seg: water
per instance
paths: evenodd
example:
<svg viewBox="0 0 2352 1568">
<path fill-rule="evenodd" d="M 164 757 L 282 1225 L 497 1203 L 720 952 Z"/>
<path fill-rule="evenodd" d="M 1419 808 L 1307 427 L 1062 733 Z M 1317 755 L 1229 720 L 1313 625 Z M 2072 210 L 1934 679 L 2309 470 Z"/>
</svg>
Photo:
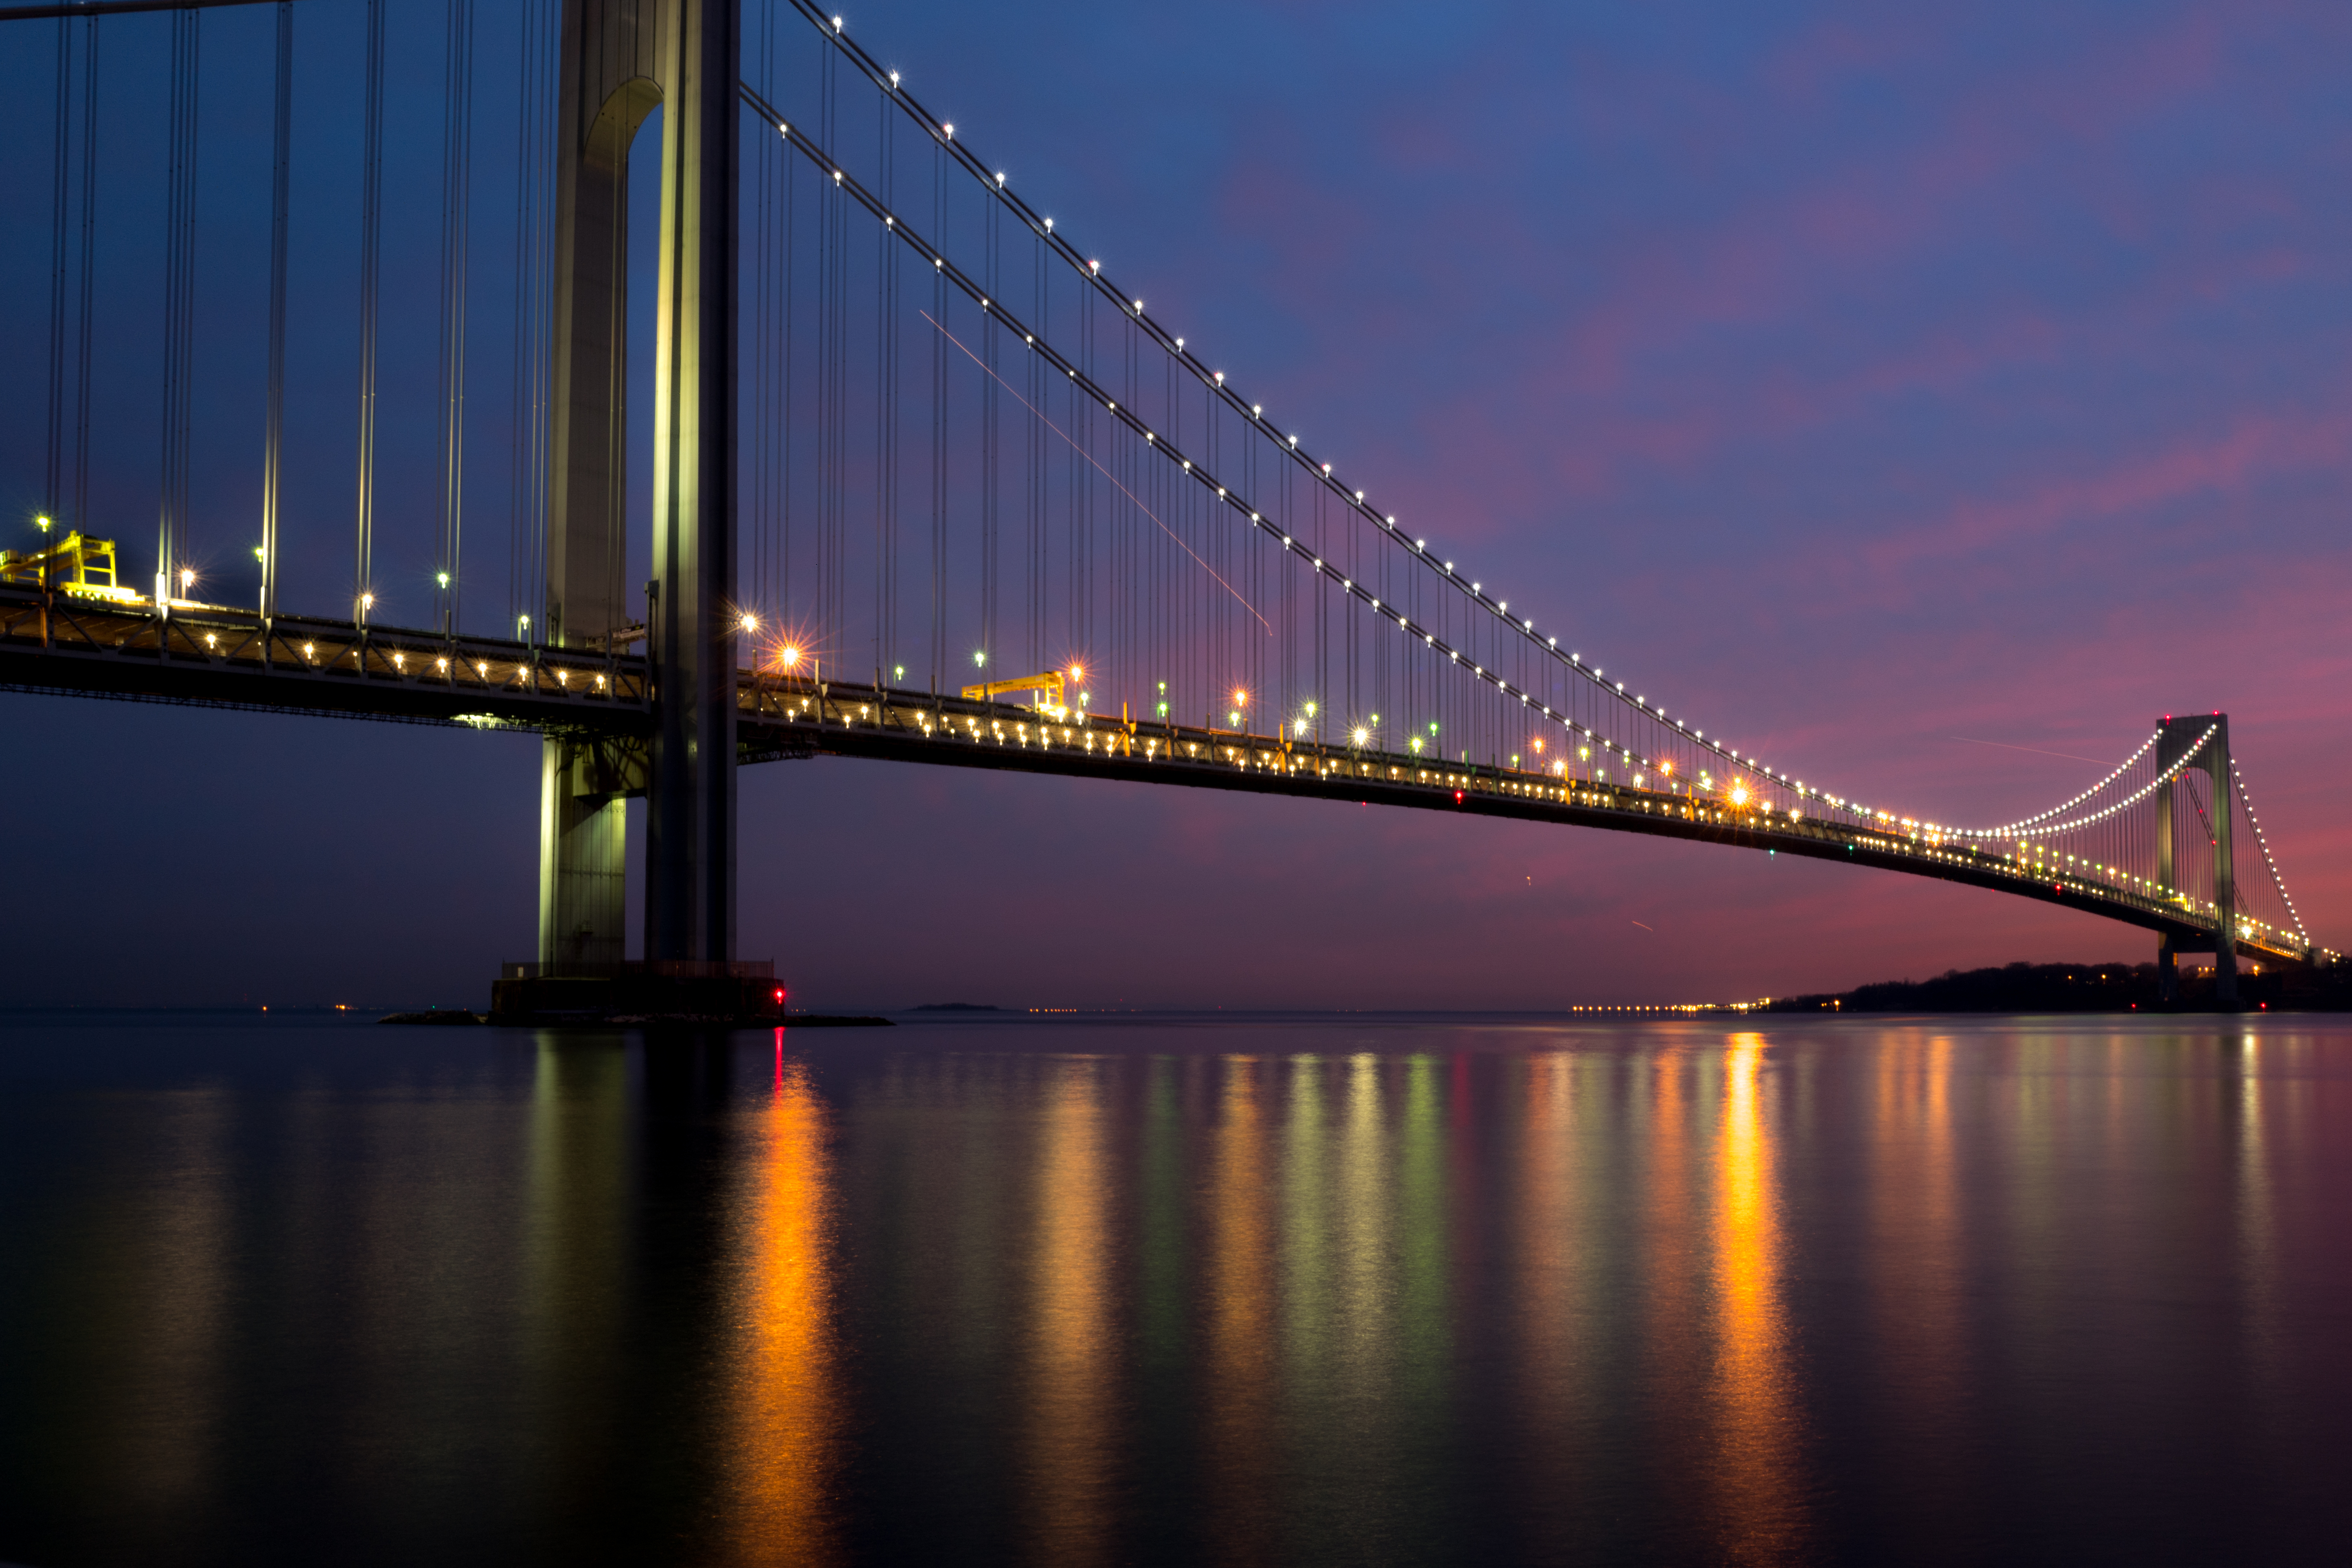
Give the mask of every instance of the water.
<svg viewBox="0 0 2352 1568">
<path fill-rule="evenodd" d="M 1558 1563 L 2309 1561 L 2352 1540 L 2351 1020 L 1788 1020 L 1626 1026 L 1380 1018 L 1099 1023 L 1003 1018 L 689 1043 L 278 1020 L 16 1016 L 0 1023 L 0 1557 L 30 1564 L 541 1562 Z"/>
</svg>

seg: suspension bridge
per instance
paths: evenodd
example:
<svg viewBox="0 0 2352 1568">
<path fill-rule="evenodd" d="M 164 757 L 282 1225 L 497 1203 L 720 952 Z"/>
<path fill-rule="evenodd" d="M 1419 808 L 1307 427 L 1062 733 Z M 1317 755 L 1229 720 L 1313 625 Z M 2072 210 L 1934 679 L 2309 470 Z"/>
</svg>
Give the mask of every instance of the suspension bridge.
<svg viewBox="0 0 2352 1568">
<path fill-rule="evenodd" d="M 393 10 L 386 0 L 98 0 L 0 8 L 15 53 L 55 46 L 54 132 L 42 155 L 52 196 L 50 290 L 5 308 L 41 315 L 48 353 L 40 508 L 0 563 L 0 686 L 12 690 L 537 731 L 543 739 L 539 956 L 520 973 L 591 975 L 633 964 L 625 952 L 626 800 L 646 800 L 643 958 L 680 974 L 736 973 L 736 769 L 819 753 L 1317 797 L 1688 838 L 1931 878 L 2074 908 L 2154 932 L 2168 989 L 2178 952 L 2215 952 L 2218 998 L 2235 999 L 2234 958 L 2333 964 L 2294 911 L 2218 712 L 2165 715 L 2106 777 L 2073 799 L 2011 823 L 1943 824 L 1801 775 L 1655 702 L 1381 507 L 1138 298 L 831 16 L 801 0 L 448 0 Z M 344 350 L 351 470 L 332 515 L 286 506 L 288 350 L 296 339 Z M 331 215 L 298 214 L 292 195 L 298 72 L 346 70 L 298 132 L 351 150 Z M 631 488 L 629 298 L 654 289 L 651 473 Z M 630 277 L 631 147 L 660 111 L 656 276 Z M 227 95 L 270 103 L 268 153 L 222 174 L 204 138 Z M 251 311 L 267 341 L 257 376 L 218 374 L 199 358 L 205 312 Z M 355 234 L 351 248 L 305 247 L 357 308 L 292 318 L 293 231 Z M 102 253 L 136 235 L 155 255 L 148 300 L 99 299 Z M 440 178 L 385 185 L 385 159 L 437 122 Z M 197 432 L 236 397 L 252 463 L 222 464 Z M 270 219 L 200 247 L 226 179 Z M 139 442 L 102 416 L 112 384 L 161 392 Z M 437 65 L 438 102 L 387 91 L 402 53 Z M 131 151 L 103 132 L 125 100 L 161 113 Z M 152 310 L 132 353 L 97 352 L 116 314 Z M 118 503 L 151 473 L 152 531 Z M 408 417 L 386 420 L 381 397 L 404 364 Z"/>
</svg>

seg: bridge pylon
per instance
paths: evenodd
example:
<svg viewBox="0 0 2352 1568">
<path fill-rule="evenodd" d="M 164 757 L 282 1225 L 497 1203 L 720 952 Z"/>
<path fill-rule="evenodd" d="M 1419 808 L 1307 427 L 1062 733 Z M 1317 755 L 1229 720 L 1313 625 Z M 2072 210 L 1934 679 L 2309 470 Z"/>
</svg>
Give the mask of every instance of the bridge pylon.
<svg viewBox="0 0 2352 1568">
<path fill-rule="evenodd" d="M 2231 771 L 2227 715 L 2218 714 L 2166 716 L 2159 724 L 2157 762 L 2159 773 L 2167 774 L 2194 750 L 2187 766 L 2206 773 L 2210 782 L 2208 814 L 2211 852 L 2212 946 L 2215 957 L 2215 1001 L 2228 1006 L 2238 1002 L 2236 965 L 2236 909 L 2231 800 Z M 2158 881 L 2165 888 L 2178 888 L 2173 807 L 2175 779 L 2168 776 L 2157 785 L 2155 795 Z M 2158 960 L 2161 999 L 2168 1005 L 2178 1002 L 2178 952 L 2197 950 L 2199 943 L 2168 934 L 2160 940 Z"/>
<path fill-rule="evenodd" d="M 556 647 L 615 652 L 643 638 L 652 667 L 654 729 L 640 770 L 617 769 L 597 741 L 550 734 L 542 768 L 541 963 L 551 966 L 621 959 L 625 797 L 641 793 L 648 799 L 644 954 L 648 960 L 732 961 L 736 921 L 736 716 L 734 566 L 740 0 L 564 0 L 562 26 L 548 539 L 548 638 Z M 636 132 L 656 106 L 664 108 L 654 425 L 652 572 L 638 614 L 625 578 L 627 159 Z"/>
</svg>

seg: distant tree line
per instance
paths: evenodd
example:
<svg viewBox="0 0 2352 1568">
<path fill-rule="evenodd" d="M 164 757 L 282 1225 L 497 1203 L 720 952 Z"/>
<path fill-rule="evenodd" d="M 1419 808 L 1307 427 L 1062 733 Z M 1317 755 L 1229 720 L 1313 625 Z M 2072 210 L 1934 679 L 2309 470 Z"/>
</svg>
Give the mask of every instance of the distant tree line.
<svg viewBox="0 0 2352 1568">
<path fill-rule="evenodd" d="M 1778 1012 L 1863 1012 L 2028 1013 L 2157 1011 L 2162 1007 L 2156 963 L 2017 963 L 1963 972 L 1955 969 L 1930 979 L 1881 982 L 1838 994 L 1817 994 L 1774 1000 L 1769 1010 Z M 2272 1009 L 2352 1011 L 2352 965 L 2339 964 L 2326 970 L 2264 963 L 2259 974 L 2242 969 L 2239 978 L 2241 1003 L 2249 1009 L 2266 1004 Z M 2189 967 L 2205 955 L 2187 955 L 2180 969 L 2180 1009 L 2200 1011 L 2213 1005 L 2214 979 Z"/>
</svg>

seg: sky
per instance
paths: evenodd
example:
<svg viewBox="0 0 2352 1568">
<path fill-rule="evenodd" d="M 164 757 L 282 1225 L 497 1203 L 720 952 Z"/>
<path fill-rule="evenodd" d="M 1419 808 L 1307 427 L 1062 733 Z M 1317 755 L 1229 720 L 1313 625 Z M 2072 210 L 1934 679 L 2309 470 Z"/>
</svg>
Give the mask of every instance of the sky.
<svg viewBox="0 0 2352 1568">
<path fill-rule="evenodd" d="M 1958 823 L 2006 821 L 2086 788 L 2169 711 L 2219 708 L 2291 894 L 2320 942 L 2352 943 L 2352 830 L 2340 802 L 2352 752 L 2352 13 L 2331 5 L 960 5 L 877 0 L 846 26 L 1087 250 L 1396 512 L 1424 520 L 1465 567 L 1677 714 L 1839 793 Z M 774 959 L 800 1004 L 1527 1009 L 1786 994 L 2019 960 L 2147 961 L 2152 934 L 1990 892 L 1702 845 L 1370 807 L 819 758 L 742 774 L 740 953 Z M 485 1004 L 495 963 L 535 949 L 538 748 L 530 737 L 2 694 L 15 1001 Z M 48 46 L 8 50 L 6 211 L 0 316 L 0 532 L 38 501 L 47 322 Z M 347 515 L 348 391 L 341 344 L 295 343 L 295 509 Z M 208 16 L 207 156 L 267 159 L 265 11 Z M 394 5 L 393 92 L 396 188 L 437 178 L 440 7 Z M 140 383 L 106 390 L 97 493 L 131 537 L 152 534 L 154 394 Z M 152 346 L 158 216 L 108 249 L 104 354 L 130 360 Z M 330 115 L 352 79 L 354 4 L 305 0 L 300 111 Z M 198 354 L 227 387 L 252 382 L 256 280 L 225 260 Z M 160 204 L 151 103 L 129 90 L 100 163 L 127 207 Z M 199 406 L 203 461 L 252 468 L 258 409 L 226 395 Z M 323 133 L 297 152 L 297 213 L 349 187 L 352 146 Z M 434 234 L 395 236 L 391 289 L 430 320 Z M 265 213 L 224 178 L 202 242 L 226 257 Z M 390 396 L 431 386 L 430 330 L 390 350 Z M 126 82 L 165 25 L 120 22 Z M 394 511 L 430 493 L 423 468 L 390 475 Z M 486 80 L 511 21 L 484 0 Z M 482 253 L 508 242 L 486 175 Z M 296 309 L 338 301 L 303 274 L 298 234 Z M 480 341 L 497 347 L 503 304 L 485 288 Z"/>
</svg>

